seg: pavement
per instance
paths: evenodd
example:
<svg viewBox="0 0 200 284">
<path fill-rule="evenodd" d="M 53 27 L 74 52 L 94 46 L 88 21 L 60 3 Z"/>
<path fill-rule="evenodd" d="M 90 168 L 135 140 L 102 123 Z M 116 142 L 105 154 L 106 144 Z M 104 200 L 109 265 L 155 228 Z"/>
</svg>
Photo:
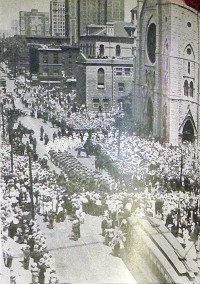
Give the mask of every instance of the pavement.
<svg viewBox="0 0 200 284">
<path fill-rule="evenodd" d="M 132 284 L 136 283 L 134 278 L 121 259 L 112 255 L 112 248 L 103 244 L 104 238 L 101 234 L 101 217 L 86 215 L 84 224 L 81 224 L 81 236 L 78 241 L 74 241 L 69 238 L 71 233 L 72 223 L 68 218 L 62 223 L 55 223 L 54 229 L 48 229 L 40 216 L 38 216 L 38 222 L 42 231 L 45 235 L 48 249 L 54 260 L 56 270 L 58 278 L 61 283 L 79 283 L 83 284 L 104 283 L 115 283 Z"/>
</svg>

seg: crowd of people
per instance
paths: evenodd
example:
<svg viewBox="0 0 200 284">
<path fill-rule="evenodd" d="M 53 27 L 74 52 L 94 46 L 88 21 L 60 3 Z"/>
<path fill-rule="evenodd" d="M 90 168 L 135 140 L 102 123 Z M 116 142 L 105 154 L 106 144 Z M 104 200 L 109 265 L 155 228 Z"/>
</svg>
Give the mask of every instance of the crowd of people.
<svg viewBox="0 0 200 284">
<path fill-rule="evenodd" d="M 9 249 L 9 238 L 19 244 L 23 255 L 23 268 L 31 271 L 33 284 L 40 283 L 59 283 L 53 259 L 46 244 L 46 238 L 39 225 L 38 218 L 42 217 L 50 230 L 54 229 L 55 223 L 64 222 L 67 217 L 71 220 L 71 239 L 77 241 L 81 236 L 81 227 L 87 214 L 101 217 L 101 227 L 105 245 L 112 246 L 114 255 L 120 257 L 120 247 L 125 246 L 128 220 L 129 216 L 151 216 L 161 219 L 183 246 L 188 247 L 194 241 L 198 253 L 200 244 L 200 211 L 198 169 L 196 162 L 198 154 L 191 144 L 183 147 L 173 147 L 167 144 L 161 144 L 151 139 L 143 138 L 125 133 L 120 134 L 114 123 L 116 113 L 104 114 L 89 113 L 84 106 L 77 106 L 72 95 L 64 96 L 55 90 L 49 91 L 41 87 L 25 89 L 18 86 L 13 94 L 5 94 L 4 104 L 4 115 L 7 108 L 15 109 L 15 96 L 22 101 L 26 110 L 18 115 L 15 122 L 17 131 L 15 142 L 23 146 L 21 151 L 14 151 L 11 156 L 11 150 L 8 129 L 8 118 L 4 120 L 6 132 L 1 147 L 1 186 L 3 196 L 1 206 L 3 253 L 5 265 L 12 270 L 12 253 Z M 28 133 L 29 137 L 24 135 L 25 129 L 19 115 L 29 115 L 42 120 L 45 124 L 48 120 L 56 130 L 52 140 L 45 134 L 44 129 L 40 127 L 40 140 L 44 141 L 44 146 L 49 154 L 49 158 L 61 171 L 60 175 L 43 164 L 37 156 L 37 141 L 34 133 Z M 97 162 L 101 157 L 104 169 L 109 174 L 107 179 L 101 173 L 83 166 L 70 151 L 74 149 L 84 148 L 88 141 L 99 150 L 88 153 L 96 156 Z M 17 271 L 12 271 L 12 284 L 17 283 Z"/>
</svg>

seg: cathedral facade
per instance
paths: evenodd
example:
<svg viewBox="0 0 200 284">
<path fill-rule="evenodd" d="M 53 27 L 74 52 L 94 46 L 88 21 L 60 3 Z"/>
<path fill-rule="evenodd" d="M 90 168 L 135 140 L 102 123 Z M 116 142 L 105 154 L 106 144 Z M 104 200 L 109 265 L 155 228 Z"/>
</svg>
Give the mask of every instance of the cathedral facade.
<svg viewBox="0 0 200 284">
<path fill-rule="evenodd" d="M 134 62 L 135 69 L 134 88 L 133 109 L 135 119 L 145 124 L 153 136 L 161 138 L 173 145 L 177 145 L 184 141 L 189 141 L 199 145 L 198 135 L 200 132 L 200 110 L 199 106 L 200 100 L 200 65 L 200 13 L 190 7 L 182 0 L 138 0 L 138 26 L 136 56 Z"/>
</svg>

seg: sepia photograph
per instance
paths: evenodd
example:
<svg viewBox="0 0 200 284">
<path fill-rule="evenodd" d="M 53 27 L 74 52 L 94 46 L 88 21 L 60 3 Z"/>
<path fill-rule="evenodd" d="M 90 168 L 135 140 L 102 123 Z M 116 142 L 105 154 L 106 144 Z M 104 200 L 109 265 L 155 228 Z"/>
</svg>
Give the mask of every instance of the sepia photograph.
<svg viewBox="0 0 200 284">
<path fill-rule="evenodd" d="M 0 284 L 200 284 L 200 0 L 0 0 Z"/>
</svg>

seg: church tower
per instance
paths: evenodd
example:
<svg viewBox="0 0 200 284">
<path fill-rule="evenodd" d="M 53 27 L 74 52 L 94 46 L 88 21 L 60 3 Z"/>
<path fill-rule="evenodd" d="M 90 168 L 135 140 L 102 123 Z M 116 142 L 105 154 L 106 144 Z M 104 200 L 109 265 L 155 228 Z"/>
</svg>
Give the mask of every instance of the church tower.
<svg viewBox="0 0 200 284">
<path fill-rule="evenodd" d="M 133 107 L 134 111 L 135 119 L 145 124 L 153 136 L 162 138 L 173 145 L 177 145 L 181 142 L 187 140 L 198 144 L 197 134 L 199 133 L 199 86 L 200 80 L 199 73 L 200 51 L 199 53 L 200 43 L 200 15 L 196 10 L 186 5 L 183 0 L 144 0 L 140 15 L 138 21 L 138 27 L 137 46 L 135 62 L 134 101 Z"/>
</svg>

